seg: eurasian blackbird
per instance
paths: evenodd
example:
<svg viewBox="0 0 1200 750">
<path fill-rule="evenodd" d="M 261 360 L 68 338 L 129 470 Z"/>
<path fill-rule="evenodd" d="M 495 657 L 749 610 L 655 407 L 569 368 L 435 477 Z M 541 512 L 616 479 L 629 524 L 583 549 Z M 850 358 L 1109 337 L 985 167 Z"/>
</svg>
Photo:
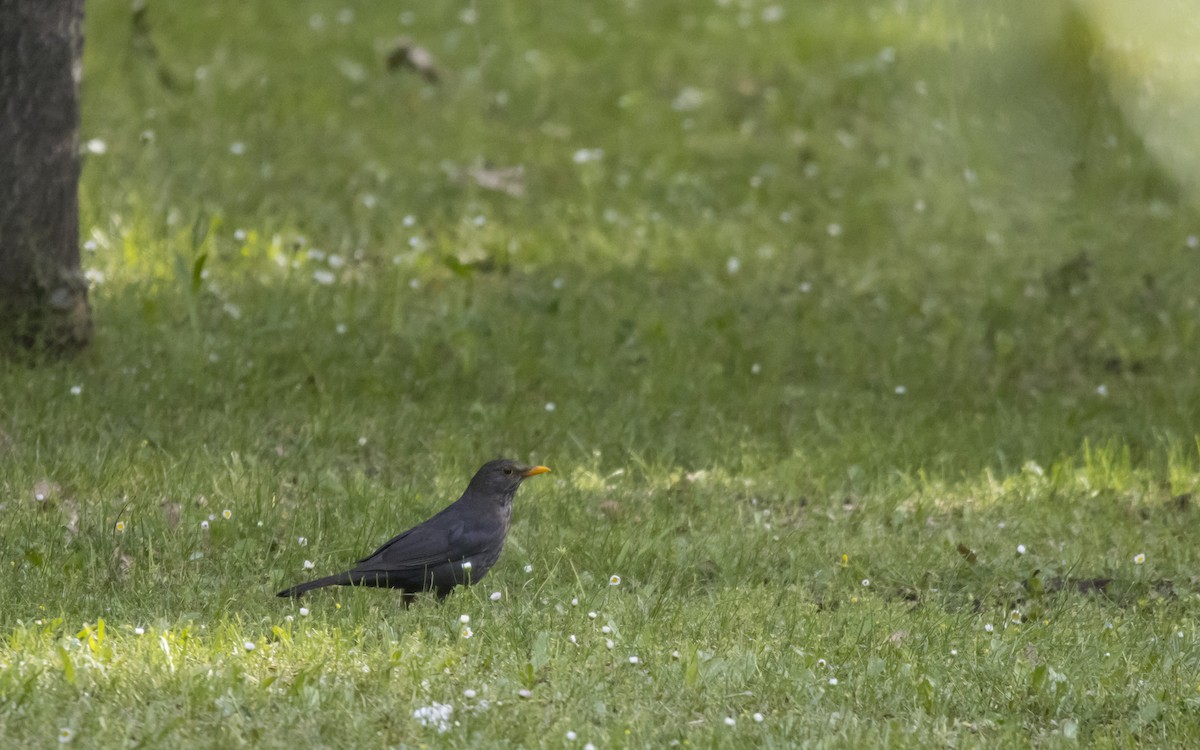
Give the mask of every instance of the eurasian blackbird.
<svg viewBox="0 0 1200 750">
<path fill-rule="evenodd" d="M 502 550 L 510 524 L 512 501 L 524 479 L 551 471 L 545 466 L 526 466 L 507 458 L 489 462 L 479 469 L 460 498 L 428 520 L 389 540 L 350 570 L 297 585 L 277 593 L 281 597 L 298 597 L 308 590 L 333 585 L 350 585 L 401 589 L 406 604 L 419 592 L 435 591 L 440 601 L 456 586 L 480 581 L 496 562 Z"/>
</svg>

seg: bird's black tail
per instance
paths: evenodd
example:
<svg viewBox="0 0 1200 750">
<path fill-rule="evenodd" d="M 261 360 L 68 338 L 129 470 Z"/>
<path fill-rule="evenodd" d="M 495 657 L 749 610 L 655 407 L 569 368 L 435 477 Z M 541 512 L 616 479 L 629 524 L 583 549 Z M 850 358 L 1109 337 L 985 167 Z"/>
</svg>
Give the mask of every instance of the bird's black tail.
<svg viewBox="0 0 1200 750">
<path fill-rule="evenodd" d="M 294 586 L 279 592 L 276 596 L 298 598 L 304 593 L 310 590 L 333 585 L 346 585 L 351 584 L 353 580 L 349 572 L 341 573 L 317 579 Z"/>
</svg>

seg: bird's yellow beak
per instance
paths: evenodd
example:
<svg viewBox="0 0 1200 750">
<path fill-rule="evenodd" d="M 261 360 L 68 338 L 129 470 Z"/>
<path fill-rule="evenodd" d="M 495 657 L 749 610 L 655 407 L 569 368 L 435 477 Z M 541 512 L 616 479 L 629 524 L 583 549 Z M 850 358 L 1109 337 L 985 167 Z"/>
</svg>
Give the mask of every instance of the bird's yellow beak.
<svg viewBox="0 0 1200 750">
<path fill-rule="evenodd" d="M 526 478 L 550 472 L 552 470 L 548 467 L 540 465 L 531 468 L 521 475 Z"/>
</svg>

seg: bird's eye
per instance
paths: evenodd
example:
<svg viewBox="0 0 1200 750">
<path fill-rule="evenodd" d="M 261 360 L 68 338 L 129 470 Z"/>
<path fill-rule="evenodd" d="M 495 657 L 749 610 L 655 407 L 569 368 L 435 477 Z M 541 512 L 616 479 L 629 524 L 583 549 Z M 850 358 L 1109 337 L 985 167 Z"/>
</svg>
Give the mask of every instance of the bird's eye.
<svg viewBox="0 0 1200 750">
<path fill-rule="evenodd" d="M 505 475 L 509 475 L 513 474 L 513 469 L 509 468 L 505 468 L 504 467 L 503 472 Z"/>
</svg>

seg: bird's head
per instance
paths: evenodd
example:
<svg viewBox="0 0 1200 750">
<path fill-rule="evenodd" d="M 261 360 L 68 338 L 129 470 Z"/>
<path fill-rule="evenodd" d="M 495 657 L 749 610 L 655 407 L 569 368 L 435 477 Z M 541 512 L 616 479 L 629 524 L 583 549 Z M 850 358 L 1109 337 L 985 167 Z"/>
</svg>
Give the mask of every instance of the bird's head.
<svg viewBox="0 0 1200 750">
<path fill-rule="evenodd" d="M 511 497 L 523 481 L 530 477 L 549 472 L 550 468 L 543 466 L 529 466 L 510 459 L 499 459 L 487 463 L 477 471 L 470 483 L 469 490 L 490 494 Z"/>
</svg>

